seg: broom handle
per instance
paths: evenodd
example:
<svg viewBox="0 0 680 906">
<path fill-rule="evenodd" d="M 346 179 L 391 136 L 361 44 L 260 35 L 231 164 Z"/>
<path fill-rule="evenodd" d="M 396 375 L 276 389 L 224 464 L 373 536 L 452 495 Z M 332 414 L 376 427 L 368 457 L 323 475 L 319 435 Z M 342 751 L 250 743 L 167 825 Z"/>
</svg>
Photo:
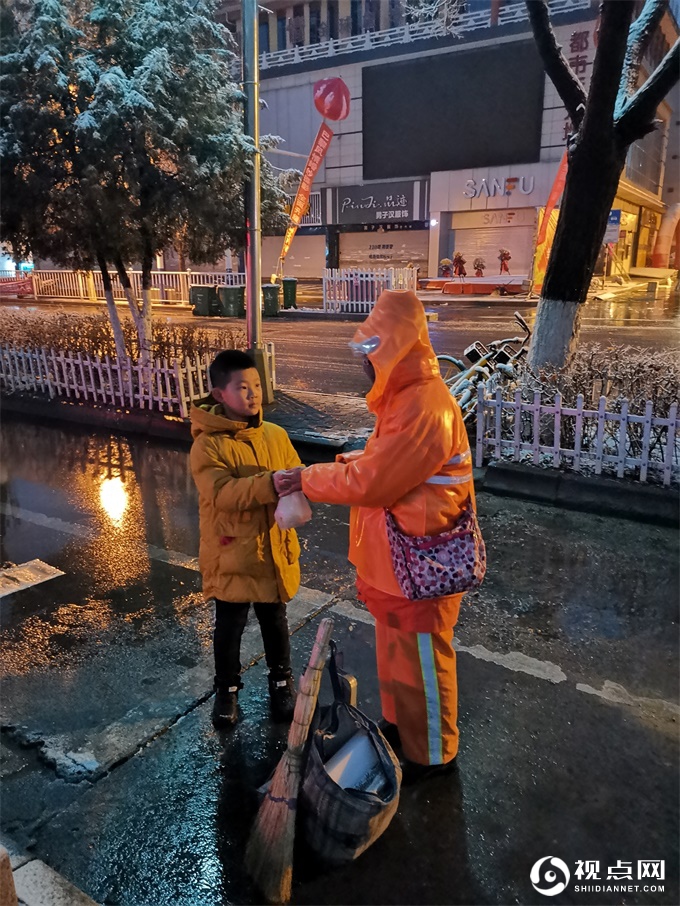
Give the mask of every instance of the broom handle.
<svg viewBox="0 0 680 906">
<path fill-rule="evenodd" d="M 288 748 L 293 754 L 301 751 L 305 744 L 317 702 L 323 671 L 325 667 L 330 639 L 334 625 L 332 618 L 324 618 L 319 625 L 315 641 L 306 670 L 300 681 L 293 719 L 288 736 Z"/>
</svg>

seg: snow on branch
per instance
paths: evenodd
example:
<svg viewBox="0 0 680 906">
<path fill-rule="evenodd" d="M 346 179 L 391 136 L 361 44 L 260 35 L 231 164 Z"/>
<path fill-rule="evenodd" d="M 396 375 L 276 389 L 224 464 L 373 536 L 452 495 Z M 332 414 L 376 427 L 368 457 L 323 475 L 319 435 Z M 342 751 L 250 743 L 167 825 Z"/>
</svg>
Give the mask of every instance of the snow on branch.
<svg viewBox="0 0 680 906">
<path fill-rule="evenodd" d="M 616 111 L 618 117 L 628 98 L 635 93 L 642 58 L 652 36 L 659 25 L 669 5 L 668 0 L 647 0 L 642 11 L 630 28 Z"/>
<path fill-rule="evenodd" d="M 413 22 L 422 23 L 433 22 L 439 19 L 445 32 L 457 37 L 458 33 L 457 24 L 461 14 L 467 10 L 464 0 L 406 0 L 404 11 L 408 19 Z"/>
<path fill-rule="evenodd" d="M 563 54 L 551 25 L 547 0 L 526 0 L 527 10 L 537 47 L 547 73 L 565 106 L 575 130 L 577 131 L 583 118 L 587 98 L 584 88 Z"/>
<path fill-rule="evenodd" d="M 678 39 L 650 77 L 623 106 L 620 114 L 616 119 L 615 126 L 618 134 L 626 141 L 633 141 L 642 137 L 654 129 L 653 122 L 657 107 L 680 78 L 680 39 Z"/>
</svg>

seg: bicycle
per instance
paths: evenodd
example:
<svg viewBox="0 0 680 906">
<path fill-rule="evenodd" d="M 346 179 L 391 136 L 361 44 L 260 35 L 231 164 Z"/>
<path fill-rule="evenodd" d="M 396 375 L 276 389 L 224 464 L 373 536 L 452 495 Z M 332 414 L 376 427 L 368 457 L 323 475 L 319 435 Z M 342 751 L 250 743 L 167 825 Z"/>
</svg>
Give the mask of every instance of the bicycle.
<svg viewBox="0 0 680 906">
<path fill-rule="evenodd" d="M 449 355 L 437 356 L 442 376 L 450 391 L 457 401 L 463 413 L 464 421 L 468 421 L 476 409 L 479 384 L 483 383 L 486 395 L 491 395 L 502 382 L 514 379 L 517 375 L 517 368 L 526 357 L 531 330 L 519 312 L 514 312 L 515 319 L 524 332 L 524 336 L 509 337 L 486 344 L 476 341 L 464 350 L 464 355 L 471 364 L 467 369 L 461 360 Z"/>
</svg>

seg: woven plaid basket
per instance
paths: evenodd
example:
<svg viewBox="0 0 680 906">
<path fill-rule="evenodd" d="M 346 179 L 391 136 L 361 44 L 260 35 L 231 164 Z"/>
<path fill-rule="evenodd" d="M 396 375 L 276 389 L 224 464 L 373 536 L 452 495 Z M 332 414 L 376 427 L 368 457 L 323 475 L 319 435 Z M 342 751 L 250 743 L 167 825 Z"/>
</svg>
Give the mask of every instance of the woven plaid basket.
<svg viewBox="0 0 680 906">
<path fill-rule="evenodd" d="M 338 866 L 354 860 L 382 835 L 390 823 L 398 807 L 401 781 L 401 769 L 397 757 L 374 722 L 356 708 L 342 700 L 339 682 L 333 682 L 335 699 L 331 707 L 317 708 L 311 730 L 308 755 L 299 796 L 299 815 L 304 836 L 309 847 L 325 864 Z M 379 769 L 383 775 L 380 793 L 341 788 L 327 773 L 326 764 L 356 733 L 366 733 L 379 759 Z M 331 642 L 330 671 L 337 681 L 334 646 Z"/>
</svg>

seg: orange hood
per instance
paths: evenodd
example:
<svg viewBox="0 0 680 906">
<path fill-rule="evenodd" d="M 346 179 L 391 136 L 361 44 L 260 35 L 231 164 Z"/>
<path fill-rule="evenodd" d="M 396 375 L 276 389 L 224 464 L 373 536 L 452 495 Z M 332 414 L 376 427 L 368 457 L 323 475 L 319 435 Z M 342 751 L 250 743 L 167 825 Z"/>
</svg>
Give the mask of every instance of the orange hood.
<svg viewBox="0 0 680 906">
<path fill-rule="evenodd" d="M 367 395 L 368 408 L 373 412 L 379 412 L 382 400 L 387 392 L 391 393 L 420 379 L 439 375 L 438 363 L 430 342 L 423 305 L 413 291 L 385 290 L 380 295 L 372 311 L 355 333 L 354 342 L 364 342 L 374 336 L 380 337 L 380 344 L 376 350 L 367 355 L 375 369 L 376 375 L 375 383 Z"/>
</svg>

